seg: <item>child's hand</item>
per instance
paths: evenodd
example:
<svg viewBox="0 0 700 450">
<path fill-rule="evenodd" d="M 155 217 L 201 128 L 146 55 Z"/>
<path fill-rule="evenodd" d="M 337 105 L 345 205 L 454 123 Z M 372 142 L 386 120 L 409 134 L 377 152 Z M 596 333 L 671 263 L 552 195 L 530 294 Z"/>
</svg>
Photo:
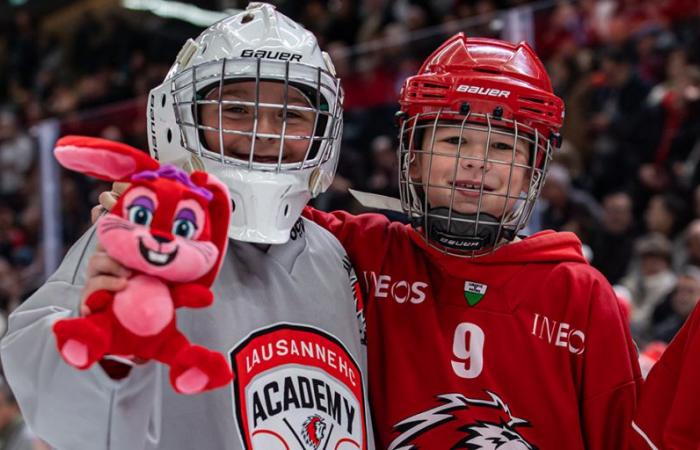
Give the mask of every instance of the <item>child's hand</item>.
<svg viewBox="0 0 700 450">
<path fill-rule="evenodd" d="M 99 196 L 99 205 L 93 206 L 91 213 L 91 218 L 93 225 L 103 213 L 110 210 L 116 203 L 119 197 L 130 185 L 129 183 L 115 182 L 112 186 L 112 190 L 102 192 Z"/>
<path fill-rule="evenodd" d="M 103 291 L 118 292 L 126 287 L 128 278 L 131 274 L 131 272 L 115 260 L 111 258 L 100 244 L 98 244 L 93 255 L 91 256 L 87 266 L 86 282 L 82 292 L 80 306 L 80 315 L 85 316 L 91 313 L 90 307 L 86 304 L 86 300 L 96 291 Z"/>
</svg>

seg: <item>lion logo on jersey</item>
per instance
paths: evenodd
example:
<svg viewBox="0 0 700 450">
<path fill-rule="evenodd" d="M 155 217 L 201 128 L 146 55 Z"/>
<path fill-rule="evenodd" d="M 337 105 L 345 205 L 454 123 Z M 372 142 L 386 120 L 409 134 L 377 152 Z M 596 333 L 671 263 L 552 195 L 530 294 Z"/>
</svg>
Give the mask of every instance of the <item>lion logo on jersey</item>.
<svg viewBox="0 0 700 450">
<path fill-rule="evenodd" d="M 318 415 L 312 415 L 303 423 L 302 436 L 306 444 L 310 446 L 314 449 L 317 449 L 320 445 L 325 433 L 326 424 L 322 418 Z"/>
<path fill-rule="evenodd" d="M 537 450 L 536 446 L 529 442 L 518 432 L 517 428 L 530 426 L 529 421 L 512 416 L 508 406 L 494 393 L 487 391 L 488 399 L 479 399 L 469 398 L 461 394 L 445 394 L 437 396 L 440 405 L 412 416 L 396 424 L 393 429 L 401 434 L 389 444 L 388 450 L 414 450 L 419 448 L 444 449 L 464 448 L 475 450 Z"/>
</svg>

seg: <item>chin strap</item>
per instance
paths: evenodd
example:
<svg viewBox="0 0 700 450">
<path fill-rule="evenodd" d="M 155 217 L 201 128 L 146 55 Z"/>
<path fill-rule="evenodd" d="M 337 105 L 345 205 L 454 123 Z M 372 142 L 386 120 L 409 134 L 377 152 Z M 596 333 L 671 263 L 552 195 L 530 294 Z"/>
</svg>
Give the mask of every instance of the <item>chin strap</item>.
<svg viewBox="0 0 700 450">
<path fill-rule="evenodd" d="M 511 242 L 515 237 L 515 232 L 499 225 L 500 220 L 494 216 L 483 213 L 479 214 L 477 219 L 477 214 L 463 214 L 452 210 L 451 219 L 448 227 L 448 217 L 451 209 L 444 207 L 430 209 L 427 214 L 427 238 L 445 248 L 462 251 L 477 251 L 495 247 L 498 239 L 505 239 Z M 497 234 L 500 226 L 500 236 Z"/>
</svg>

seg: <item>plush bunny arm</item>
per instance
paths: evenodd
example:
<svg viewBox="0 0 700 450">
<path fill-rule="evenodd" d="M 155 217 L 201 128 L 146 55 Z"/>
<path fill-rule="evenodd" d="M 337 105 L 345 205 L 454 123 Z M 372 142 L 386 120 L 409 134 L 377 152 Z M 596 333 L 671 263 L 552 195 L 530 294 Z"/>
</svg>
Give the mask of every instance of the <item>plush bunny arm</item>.
<svg viewBox="0 0 700 450">
<path fill-rule="evenodd" d="M 176 308 L 183 307 L 200 308 L 210 306 L 213 302 L 213 295 L 209 288 L 199 284 L 189 283 L 191 284 L 184 284 L 171 287 L 171 292 L 174 304 Z"/>
<path fill-rule="evenodd" d="M 94 291 L 86 300 L 85 303 L 92 313 L 104 310 L 110 305 L 114 297 L 113 293 L 105 290 Z"/>
</svg>

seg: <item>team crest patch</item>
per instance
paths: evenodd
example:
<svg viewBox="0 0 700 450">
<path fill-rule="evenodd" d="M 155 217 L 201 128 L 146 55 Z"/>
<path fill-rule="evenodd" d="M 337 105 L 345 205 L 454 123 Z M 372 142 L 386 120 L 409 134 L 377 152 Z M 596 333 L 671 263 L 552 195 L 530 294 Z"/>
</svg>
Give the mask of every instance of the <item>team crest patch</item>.
<svg viewBox="0 0 700 450">
<path fill-rule="evenodd" d="M 524 437 L 521 429 L 530 427 L 529 421 L 514 416 L 505 402 L 496 394 L 486 390 L 486 398 L 471 398 L 455 393 L 441 395 L 437 396 L 439 405 L 421 412 L 405 419 L 394 425 L 394 431 L 400 434 L 388 445 L 388 450 L 404 450 L 429 449 L 433 450 L 452 449 L 491 450 L 537 450 L 536 446 Z"/>
<path fill-rule="evenodd" d="M 481 301 L 487 290 L 487 285 L 471 281 L 465 281 L 464 286 L 464 294 L 465 298 L 470 306 L 474 306 Z"/>
<path fill-rule="evenodd" d="M 233 386 L 235 414 L 244 446 L 247 450 L 317 450 L 327 449 L 350 450 L 366 450 L 367 432 L 366 428 L 363 381 L 359 367 L 342 343 L 332 336 L 316 328 L 287 324 L 278 324 L 255 332 L 234 348 L 229 355 L 235 376 Z"/>
</svg>

